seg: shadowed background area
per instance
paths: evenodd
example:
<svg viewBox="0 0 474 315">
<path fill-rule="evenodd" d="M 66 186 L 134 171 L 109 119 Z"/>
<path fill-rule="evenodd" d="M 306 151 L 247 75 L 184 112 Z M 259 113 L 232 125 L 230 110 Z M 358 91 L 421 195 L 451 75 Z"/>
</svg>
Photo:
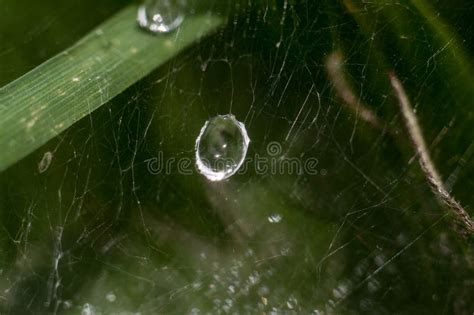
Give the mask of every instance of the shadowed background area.
<svg viewBox="0 0 474 315">
<path fill-rule="evenodd" d="M 412 142 L 388 73 L 393 73 L 402 83 L 417 119 L 429 154 L 448 193 L 472 216 L 473 209 L 474 142 L 472 128 L 474 117 L 473 27 L 474 5 L 468 0 L 445 1 L 405 0 L 395 3 L 384 1 L 211 1 L 190 1 L 187 15 L 206 12 L 228 18 L 226 25 L 213 35 L 192 46 L 39 149 L 0 174 L 0 312 L 7 314 L 51 313 L 60 314 L 231 314 L 254 313 L 277 314 L 470 314 L 474 309 L 474 253 L 469 238 L 463 236 L 439 195 L 432 190 Z M 24 1 L 2 0 L 0 7 L 0 87 L 7 84 L 62 51 L 127 5 L 128 1 Z M 181 159 L 194 161 L 196 136 L 208 118 L 231 113 L 246 126 L 251 141 L 247 157 L 254 159 L 245 169 L 224 182 L 209 182 L 190 165 L 185 173 L 177 164 Z M 313 159 L 315 172 L 290 170 L 289 158 L 300 163 Z M 256 156 L 266 161 L 261 166 L 254 163 Z M 159 169 L 160 163 L 170 166 Z"/>
</svg>

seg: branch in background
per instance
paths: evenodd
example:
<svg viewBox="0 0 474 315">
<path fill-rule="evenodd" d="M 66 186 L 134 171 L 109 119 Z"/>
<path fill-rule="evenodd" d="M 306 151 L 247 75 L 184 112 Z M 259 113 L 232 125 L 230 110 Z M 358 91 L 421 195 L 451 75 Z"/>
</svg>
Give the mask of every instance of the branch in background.
<svg viewBox="0 0 474 315">
<path fill-rule="evenodd" d="M 433 191 L 454 218 L 457 224 L 457 230 L 463 237 L 474 236 L 474 223 L 462 205 L 453 198 L 445 187 L 438 172 L 435 167 L 432 161 L 425 141 L 422 134 L 421 129 L 402 85 L 394 73 L 390 73 L 390 81 L 393 88 L 399 101 L 401 111 L 412 143 L 417 151 L 419 158 L 419 162 Z M 372 110 L 357 97 L 350 85 L 346 80 L 344 72 L 342 71 L 343 57 L 340 52 L 334 52 L 326 59 L 326 68 L 330 79 L 338 95 L 351 110 L 356 112 L 363 120 L 369 123 L 378 129 L 386 131 L 386 125 Z M 387 130 L 391 134 L 391 130 Z"/>
<path fill-rule="evenodd" d="M 452 197 L 446 189 L 436 168 L 429 154 L 426 143 L 424 139 L 416 116 L 412 109 L 409 99 L 401 83 L 395 74 L 392 71 L 389 75 L 390 81 L 399 102 L 401 112 L 403 116 L 408 133 L 419 157 L 419 162 L 433 191 L 451 213 L 460 229 L 458 231 L 461 235 L 465 237 L 474 235 L 474 223 L 461 204 Z"/>
<path fill-rule="evenodd" d="M 349 108 L 355 112 L 365 121 L 371 124 L 378 129 L 385 130 L 385 125 L 370 108 L 361 101 L 359 97 L 356 96 L 350 85 L 347 81 L 344 72 L 342 71 L 343 57 L 339 50 L 330 54 L 326 61 L 326 67 L 329 78 L 335 88 L 336 92 Z"/>
</svg>

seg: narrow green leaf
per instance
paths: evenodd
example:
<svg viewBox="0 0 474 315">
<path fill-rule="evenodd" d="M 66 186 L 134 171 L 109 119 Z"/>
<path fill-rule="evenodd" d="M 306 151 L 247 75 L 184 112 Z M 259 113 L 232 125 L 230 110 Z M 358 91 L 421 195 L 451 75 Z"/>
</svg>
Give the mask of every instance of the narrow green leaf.
<svg viewBox="0 0 474 315">
<path fill-rule="evenodd" d="M 458 73 L 461 70 L 465 80 L 471 84 L 474 82 L 473 74 L 473 68 L 470 55 L 465 50 L 463 46 L 463 40 L 459 38 L 456 31 L 447 23 L 442 19 L 440 15 L 432 6 L 429 1 L 419 0 L 411 0 L 411 2 L 425 19 L 429 25 L 438 37 L 439 42 L 442 46 L 435 54 L 435 56 L 445 50 L 449 52 L 450 57 L 449 61 L 453 63 L 455 67 L 459 67 L 454 74 Z"/>
<path fill-rule="evenodd" d="M 90 33 L 75 45 L 44 63 L 15 81 L 0 89 L 0 146 L 3 151 L 0 155 L 0 171 L 4 170 L 62 132 L 76 122 L 98 108 L 180 52 L 186 47 L 215 30 L 224 23 L 222 19 L 211 15 L 203 15 L 189 16 L 177 31 L 167 35 L 153 36 L 139 29 L 135 21 L 137 6 L 131 5 L 123 10 Z"/>
</svg>

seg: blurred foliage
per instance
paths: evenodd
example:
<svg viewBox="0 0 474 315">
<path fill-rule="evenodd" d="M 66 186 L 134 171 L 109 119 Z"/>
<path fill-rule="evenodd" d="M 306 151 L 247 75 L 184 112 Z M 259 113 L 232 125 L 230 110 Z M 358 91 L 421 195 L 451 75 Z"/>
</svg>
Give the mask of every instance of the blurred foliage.
<svg viewBox="0 0 474 315">
<path fill-rule="evenodd" d="M 229 16 L 228 27 L 185 52 L 0 175 L 0 312 L 14 314 L 42 313 L 105 314 L 217 314 L 221 313 L 312 314 L 471 314 L 474 309 L 474 255 L 471 244 L 458 237 L 416 163 L 413 149 L 405 143 L 402 119 L 386 75 L 391 69 L 401 78 L 414 106 L 433 158 L 453 195 L 472 213 L 474 174 L 472 129 L 474 93 L 472 66 L 474 5 L 468 0 L 445 1 L 273 1 L 207 2 L 198 9 Z M 0 82 L 4 85 L 67 47 L 121 7 L 126 1 L 43 1 L 39 3 L 4 0 L 0 9 Z M 281 143 L 285 157 L 318 158 L 318 174 L 260 174 L 252 169 L 225 182 L 211 184 L 198 174 L 182 175 L 176 169 L 153 175 L 146 162 L 162 153 L 165 159 L 194 158 L 194 141 L 207 118 L 230 112 L 245 123 L 252 141 L 248 155 L 270 156 L 266 146 L 273 141 Z M 327 75 L 326 60 L 336 50 L 345 57 L 342 69 L 358 97 L 385 122 L 385 128 L 403 130 L 394 136 L 375 129 L 341 100 Z M 51 165 L 41 174 L 37 166 L 47 152 L 52 154 Z"/>
</svg>

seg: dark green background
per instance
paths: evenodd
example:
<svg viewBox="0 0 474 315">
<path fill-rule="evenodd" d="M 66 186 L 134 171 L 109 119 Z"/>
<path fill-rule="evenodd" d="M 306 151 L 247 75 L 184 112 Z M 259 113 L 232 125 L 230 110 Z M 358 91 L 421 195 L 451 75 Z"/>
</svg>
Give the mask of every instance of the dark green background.
<svg viewBox="0 0 474 315">
<path fill-rule="evenodd" d="M 54 313 L 80 313 L 88 309 L 104 314 L 210 313 L 345 314 L 471 314 L 474 310 L 474 255 L 471 244 L 456 234 L 446 212 L 431 191 L 416 161 L 408 163 L 414 155 L 386 74 L 393 69 L 403 83 L 412 101 L 435 163 L 454 196 L 472 214 L 474 179 L 473 159 L 474 88 L 472 60 L 474 4 L 470 0 L 420 1 L 270 1 L 200 2 L 196 10 L 229 17 L 227 27 L 189 49 L 25 159 L 0 174 L 0 311 L 6 314 Z M 2 0 L 0 4 L 0 86 L 8 83 L 69 46 L 128 3 L 124 1 Z M 194 158 L 194 141 L 207 118 L 230 112 L 246 124 L 252 142 L 247 156 L 268 156 L 267 144 L 277 141 L 287 157 L 318 158 L 318 174 L 260 174 L 252 169 L 225 182 L 211 184 L 198 174 L 185 176 L 172 169 L 171 173 L 151 174 L 146 162 L 162 153 L 165 159 Z M 385 128 L 403 130 L 396 137 L 388 136 L 364 121 L 338 98 L 326 70 L 325 59 L 336 50 L 344 54 L 344 72 L 355 92 L 386 123 Z M 54 155 L 47 171 L 39 173 L 38 165 L 47 151 Z M 281 223 L 269 223 L 268 216 L 281 214 Z M 421 11 L 417 5 L 429 5 L 433 11 Z"/>
</svg>

